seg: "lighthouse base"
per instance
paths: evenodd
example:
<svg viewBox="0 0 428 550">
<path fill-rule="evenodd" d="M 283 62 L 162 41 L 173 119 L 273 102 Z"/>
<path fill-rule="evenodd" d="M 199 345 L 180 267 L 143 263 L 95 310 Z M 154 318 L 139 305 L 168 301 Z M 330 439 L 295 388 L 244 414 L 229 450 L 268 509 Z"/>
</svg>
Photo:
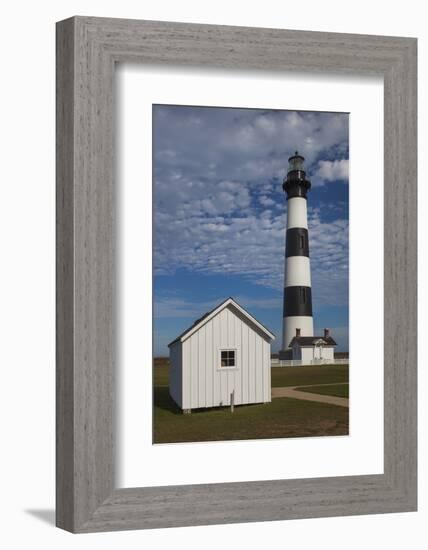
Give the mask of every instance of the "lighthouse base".
<svg viewBox="0 0 428 550">
<path fill-rule="evenodd" d="M 288 316 L 284 317 L 283 328 L 283 334 L 282 345 L 283 351 L 291 350 L 290 345 L 293 338 L 297 335 L 298 331 L 300 336 L 314 336 L 313 320 L 312 316 Z"/>
</svg>

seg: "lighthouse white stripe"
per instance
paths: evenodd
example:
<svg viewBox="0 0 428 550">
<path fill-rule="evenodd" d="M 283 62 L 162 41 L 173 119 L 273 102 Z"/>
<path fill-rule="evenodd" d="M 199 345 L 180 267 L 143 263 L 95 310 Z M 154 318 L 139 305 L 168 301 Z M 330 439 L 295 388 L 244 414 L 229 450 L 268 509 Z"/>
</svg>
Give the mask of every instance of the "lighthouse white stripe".
<svg viewBox="0 0 428 550">
<path fill-rule="evenodd" d="M 286 318 L 286 323 L 284 323 L 283 336 L 283 344 L 282 349 L 287 349 L 292 339 L 296 334 L 296 328 L 299 328 L 301 331 L 301 336 L 313 336 L 313 318 L 309 316 L 292 316 Z"/>
<path fill-rule="evenodd" d="M 285 287 L 292 286 L 302 286 L 311 287 L 310 260 L 307 256 L 291 256 L 286 258 L 285 267 L 285 276 L 284 285 Z"/>
<path fill-rule="evenodd" d="M 296 227 L 299 228 L 308 228 L 307 219 L 307 200 L 303 198 L 299 197 L 294 197 L 287 200 L 287 227 L 288 229 Z"/>
</svg>

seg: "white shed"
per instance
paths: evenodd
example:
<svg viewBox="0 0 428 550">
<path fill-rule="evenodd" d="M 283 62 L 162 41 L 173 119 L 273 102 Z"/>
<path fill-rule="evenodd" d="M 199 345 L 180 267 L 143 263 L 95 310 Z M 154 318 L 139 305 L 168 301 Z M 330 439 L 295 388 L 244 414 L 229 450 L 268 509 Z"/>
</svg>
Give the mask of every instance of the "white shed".
<svg viewBox="0 0 428 550">
<path fill-rule="evenodd" d="M 271 402 L 271 342 L 276 337 L 232 298 L 229 298 L 199 319 L 195 323 L 169 344 L 170 362 L 169 388 L 171 397 L 184 412 L 189 412 L 193 409 L 230 405 L 232 393 L 234 405 Z"/>
</svg>

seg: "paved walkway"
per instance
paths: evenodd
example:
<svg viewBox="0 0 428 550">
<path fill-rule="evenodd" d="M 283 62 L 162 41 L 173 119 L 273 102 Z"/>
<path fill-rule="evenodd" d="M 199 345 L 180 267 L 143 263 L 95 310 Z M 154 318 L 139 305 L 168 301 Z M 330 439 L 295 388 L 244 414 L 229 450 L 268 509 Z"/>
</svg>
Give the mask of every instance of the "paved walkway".
<svg viewBox="0 0 428 550">
<path fill-rule="evenodd" d="M 312 401 L 336 405 L 350 408 L 349 407 L 349 399 L 340 397 L 304 392 L 295 389 L 298 388 L 307 388 L 325 385 L 325 386 L 341 384 L 347 384 L 347 382 L 342 383 L 317 384 L 313 385 L 304 385 L 285 387 L 272 387 L 272 398 L 287 397 L 303 400 Z"/>
</svg>

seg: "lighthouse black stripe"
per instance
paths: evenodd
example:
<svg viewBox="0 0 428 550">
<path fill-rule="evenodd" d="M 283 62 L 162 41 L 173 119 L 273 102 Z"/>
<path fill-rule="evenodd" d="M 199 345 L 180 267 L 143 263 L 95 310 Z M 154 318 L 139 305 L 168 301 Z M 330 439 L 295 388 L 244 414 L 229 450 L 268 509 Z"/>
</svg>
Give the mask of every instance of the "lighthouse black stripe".
<svg viewBox="0 0 428 550">
<path fill-rule="evenodd" d="M 291 183 L 286 186 L 284 185 L 283 187 L 287 194 L 286 200 L 296 197 L 300 197 L 303 198 L 307 200 L 307 193 L 308 189 L 302 185 L 298 183 Z"/>
<path fill-rule="evenodd" d="M 309 257 L 309 249 L 308 234 L 308 230 L 304 228 L 289 228 L 286 233 L 286 257 L 297 256 L 304 256 Z"/>
<path fill-rule="evenodd" d="M 283 317 L 296 316 L 312 316 L 312 302 L 311 287 L 303 286 L 293 286 L 289 287 L 284 287 Z"/>
</svg>

